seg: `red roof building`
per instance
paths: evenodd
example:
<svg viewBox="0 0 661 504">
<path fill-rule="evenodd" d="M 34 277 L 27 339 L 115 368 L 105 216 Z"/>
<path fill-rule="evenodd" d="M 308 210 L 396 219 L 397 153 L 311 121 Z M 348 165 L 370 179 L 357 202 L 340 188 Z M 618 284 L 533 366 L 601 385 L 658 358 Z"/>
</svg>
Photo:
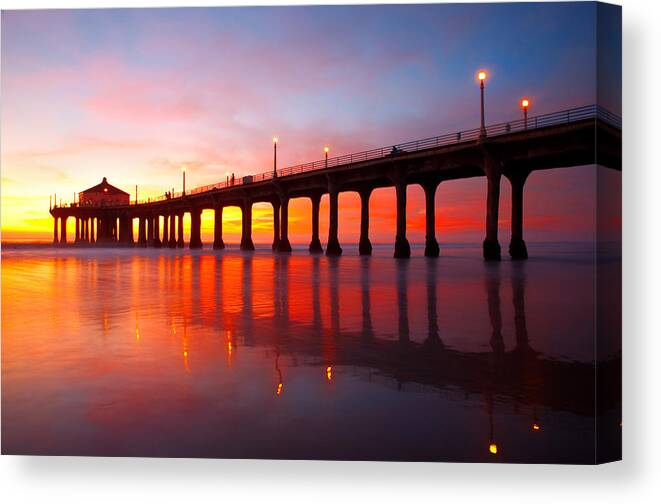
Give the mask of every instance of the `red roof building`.
<svg viewBox="0 0 661 504">
<path fill-rule="evenodd" d="M 82 206 L 96 206 L 129 204 L 130 198 L 130 194 L 108 183 L 106 177 L 103 177 L 102 182 L 79 193 L 79 204 Z"/>
</svg>

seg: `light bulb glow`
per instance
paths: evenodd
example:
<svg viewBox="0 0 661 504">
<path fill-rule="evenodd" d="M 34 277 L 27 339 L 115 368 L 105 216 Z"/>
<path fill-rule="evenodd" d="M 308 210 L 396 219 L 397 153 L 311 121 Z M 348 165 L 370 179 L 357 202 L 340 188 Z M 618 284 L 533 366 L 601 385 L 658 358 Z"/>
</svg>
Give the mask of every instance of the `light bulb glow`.
<svg viewBox="0 0 661 504">
<path fill-rule="evenodd" d="M 522 109 L 526 110 L 530 105 L 530 103 L 529 99 L 525 98 L 523 98 L 520 103 Z"/>
<path fill-rule="evenodd" d="M 489 452 L 494 455 L 498 453 L 498 448 L 496 444 L 495 443 L 491 443 L 489 446 Z"/>
<path fill-rule="evenodd" d="M 477 77 L 479 81 L 483 81 L 487 79 L 487 72 L 483 70 L 482 70 L 478 72 Z"/>
</svg>

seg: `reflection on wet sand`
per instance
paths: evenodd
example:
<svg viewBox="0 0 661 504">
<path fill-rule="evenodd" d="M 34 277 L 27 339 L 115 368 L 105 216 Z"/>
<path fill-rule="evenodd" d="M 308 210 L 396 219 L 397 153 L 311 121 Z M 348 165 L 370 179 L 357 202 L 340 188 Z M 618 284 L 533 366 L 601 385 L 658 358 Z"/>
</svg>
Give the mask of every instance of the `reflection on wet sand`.
<svg viewBox="0 0 661 504">
<path fill-rule="evenodd" d="M 501 264 L 486 264 L 484 273 L 485 303 L 490 324 L 490 333 L 485 336 L 491 351 L 460 351 L 444 346 L 439 333 L 436 261 L 425 261 L 424 285 L 426 316 L 425 337 L 420 344 L 412 341 L 409 317 L 409 276 L 410 261 L 396 261 L 395 276 L 397 342 L 376 334 L 372 318 L 372 292 L 377 288 L 370 282 L 371 268 L 369 259 L 361 258 L 359 289 L 343 284 L 340 274 L 341 260 L 312 257 L 308 280 L 310 293 L 290 304 L 290 278 L 293 274 L 290 256 L 276 256 L 272 281 L 272 307 L 274 331 L 265 334 L 254 327 L 253 298 L 254 294 L 253 263 L 262 260 L 248 255 L 238 257 L 241 307 L 239 322 L 245 345 L 273 346 L 274 351 L 318 357 L 323 365 L 332 354 L 333 364 L 357 366 L 376 370 L 401 382 L 414 382 L 441 387 L 460 387 L 467 392 L 506 396 L 520 405 L 531 405 L 540 402 L 543 407 L 558 408 L 584 415 L 589 415 L 594 408 L 594 373 L 592 362 L 568 362 L 545 358 L 531 347 L 527 331 L 525 307 L 526 269 L 521 263 L 511 263 L 507 279 L 512 295 L 515 346 L 506 352 L 503 330 L 501 299 L 503 276 Z M 220 284 L 226 280 L 222 277 L 223 258 L 191 257 L 189 267 L 192 286 L 188 313 L 182 314 L 185 329 L 186 319 L 193 326 L 208 324 L 200 312 L 202 286 L 210 280 L 200 273 L 207 261 L 212 261 Z M 345 295 L 351 299 L 350 305 L 360 305 L 361 322 L 353 327 L 341 327 L 341 298 Z M 222 297 L 214 297 L 214 291 L 209 290 L 205 299 L 206 309 L 221 315 L 222 321 L 227 318 Z M 302 316 L 291 316 L 294 311 L 306 312 L 308 300 L 312 315 L 309 322 L 301 320 Z M 321 307 L 325 289 L 327 299 L 325 315 Z M 323 279 L 321 261 L 325 261 L 327 277 Z M 321 345 L 315 344 L 315 334 L 321 335 Z M 174 259 L 161 257 L 161 262 Z"/>
<path fill-rule="evenodd" d="M 87 348 L 94 358 L 111 367 L 119 353 L 131 352 L 121 338 L 125 317 L 135 345 L 140 345 L 150 368 L 126 368 L 120 378 L 130 384 L 144 374 L 177 389 L 190 386 L 167 368 L 169 339 L 178 346 L 184 370 L 200 395 L 219 394 L 216 401 L 231 393 L 208 376 L 201 382 L 196 381 L 197 372 L 217 373 L 223 361 L 253 396 L 251 414 L 269 417 L 271 407 L 255 395 L 262 386 L 281 400 L 303 400 L 319 386 L 309 381 L 308 368 L 333 387 L 334 394 L 363 394 L 362 387 L 394 387 L 396 394 L 419 394 L 408 390 L 412 386 L 440 392 L 450 411 L 454 402 L 479 405 L 486 418 L 469 429 L 486 429 L 481 445 L 485 455 L 500 460 L 555 461 L 560 455 L 537 458 L 511 454 L 515 436 L 510 432 L 512 422 L 502 420 L 506 411 L 521 418 L 529 432 L 559 436 L 563 429 L 542 428 L 548 422 L 557 424 L 563 414 L 584 419 L 587 430 L 596 407 L 594 396 L 594 363 L 588 358 L 561 358 L 573 354 L 570 340 L 557 356 L 549 353 L 543 320 L 532 323 L 540 337 L 529 329 L 529 282 L 539 287 L 553 271 L 536 272 L 528 263 L 472 264 L 465 278 L 459 264 L 452 269 L 441 261 L 424 259 L 383 263 L 377 258 L 346 259 L 253 254 L 187 255 L 164 253 L 151 256 L 123 254 L 106 260 L 80 255 L 54 267 L 53 275 L 74 274 L 52 281 L 75 287 L 66 291 L 66 304 L 85 308 L 71 313 L 70 327 L 85 328 L 101 319 L 101 333 L 108 342 L 103 349 Z M 336 447 L 294 448 L 296 443 L 260 450 L 243 439 L 244 456 L 344 458 L 378 458 L 444 460 L 457 455 L 446 453 L 442 444 L 425 453 L 386 451 L 372 444 L 356 453 L 338 441 Z M 181 449 L 184 455 L 204 453 L 214 456 L 239 456 L 227 446 L 210 443 L 206 449 Z M 3 315 L 3 332 L 12 347 L 18 329 Z M 619 408 L 616 397 L 598 404 L 600 416 Z M 385 394 L 380 415 L 393 414 L 387 405 L 404 399 Z M 619 362 L 614 355 L 603 369 L 619 373 Z M 83 344 L 79 329 L 66 342 L 72 347 Z M 21 261 L 9 259 L 5 269 L 23 271 Z M 546 297 L 563 303 L 562 294 L 547 287 Z M 365 427 L 357 417 L 348 427 L 360 432 Z M 421 431 L 406 434 L 421 441 L 431 434 Z M 465 460 L 482 460 L 481 455 L 466 451 Z M 11 366 L 2 377 L 12 386 Z M 94 290 L 105 284 L 108 290 L 99 297 Z M 31 452 L 17 441 L 16 452 Z M 577 328 L 577 337 L 584 338 L 590 334 Z M 256 435 L 250 430 L 239 434 L 239 438 Z M 86 272 L 86 281 L 78 280 L 81 269 Z M 8 280 L 3 269 L 3 296 Z M 157 278 L 159 289 L 149 287 Z M 46 335 L 41 343 L 53 344 Z M 121 287 L 127 295 L 116 294 Z"/>
</svg>

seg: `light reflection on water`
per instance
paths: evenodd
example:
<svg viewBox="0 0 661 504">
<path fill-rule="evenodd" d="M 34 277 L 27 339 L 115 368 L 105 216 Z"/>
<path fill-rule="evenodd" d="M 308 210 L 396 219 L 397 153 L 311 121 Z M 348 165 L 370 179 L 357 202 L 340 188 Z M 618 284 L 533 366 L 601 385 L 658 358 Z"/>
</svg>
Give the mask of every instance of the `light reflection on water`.
<svg viewBox="0 0 661 504">
<path fill-rule="evenodd" d="M 298 253 L 288 256 L 262 251 L 250 254 L 229 250 L 222 253 L 161 250 L 3 250 L 2 279 L 2 453 L 168 456 L 552 462 L 588 463 L 594 461 L 594 270 L 592 250 L 575 247 L 540 253 L 527 262 L 483 263 L 477 250 L 445 249 L 440 259 L 392 260 L 390 248 L 378 249 L 372 258 L 360 258 L 349 248 L 338 260 Z M 619 355 L 615 347 L 605 357 Z"/>
</svg>

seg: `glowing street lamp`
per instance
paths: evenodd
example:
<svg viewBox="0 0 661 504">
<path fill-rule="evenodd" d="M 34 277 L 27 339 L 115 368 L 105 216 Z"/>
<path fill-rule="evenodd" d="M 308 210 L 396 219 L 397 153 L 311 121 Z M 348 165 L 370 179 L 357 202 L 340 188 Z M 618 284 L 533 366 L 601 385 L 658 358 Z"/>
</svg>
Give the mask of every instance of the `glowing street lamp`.
<svg viewBox="0 0 661 504">
<path fill-rule="evenodd" d="M 277 149 L 278 137 L 273 137 L 274 154 L 273 175 L 275 177 L 277 177 Z"/>
<path fill-rule="evenodd" d="M 486 136 L 485 120 L 484 105 L 484 83 L 487 78 L 487 72 L 483 70 L 480 70 L 477 75 L 477 78 L 480 83 L 481 107 L 481 119 L 480 136 L 482 137 Z"/>
<path fill-rule="evenodd" d="M 497 444 L 492 442 L 492 443 L 489 444 L 489 452 L 494 455 L 496 455 L 498 452 L 498 448 Z"/>
<path fill-rule="evenodd" d="M 520 102 L 520 106 L 523 111 L 524 117 L 524 129 L 528 130 L 527 129 L 527 123 L 528 109 L 530 105 L 530 99 L 523 97 Z"/>
<path fill-rule="evenodd" d="M 327 146 L 324 147 L 325 161 L 325 168 L 328 168 L 328 161 L 329 147 Z"/>
<path fill-rule="evenodd" d="M 182 196 L 184 196 L 186 191 L 186 166 L 182 166 L 181 168 L 182 172 L 182 177 L 183 179 L 182 184 L 183 188 L 182 192 Z"/>
</svg>

